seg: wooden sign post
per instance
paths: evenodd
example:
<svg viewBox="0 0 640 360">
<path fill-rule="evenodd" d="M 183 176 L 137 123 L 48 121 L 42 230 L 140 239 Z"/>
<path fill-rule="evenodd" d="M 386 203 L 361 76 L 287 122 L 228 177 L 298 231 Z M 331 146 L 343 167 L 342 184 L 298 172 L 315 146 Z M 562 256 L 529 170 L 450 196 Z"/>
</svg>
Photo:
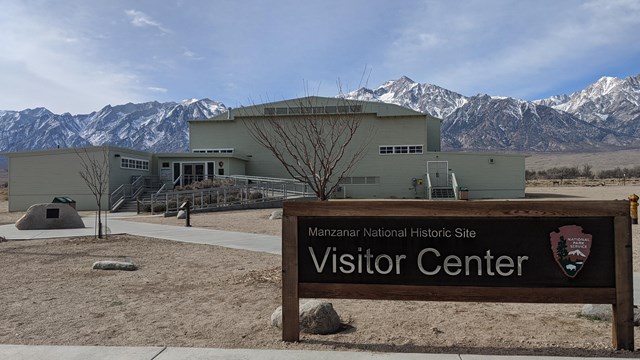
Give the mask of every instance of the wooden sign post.
<svg viewBox="0 0 640 360">
<path fill-rule="evenodd" d="M 536 202 L 504 201 L 476 202 L 372 201 L 294 201 L 284 203 L 283 219 L 282 268 L 283 341 L 299 341 L 298 311 L 300 298 L 326 298 L 437 301 L 613 304 L 613 346 L 617 349 L 634 350 L 631 226 L 627 201 L 572 201 Z"/>
</svg>

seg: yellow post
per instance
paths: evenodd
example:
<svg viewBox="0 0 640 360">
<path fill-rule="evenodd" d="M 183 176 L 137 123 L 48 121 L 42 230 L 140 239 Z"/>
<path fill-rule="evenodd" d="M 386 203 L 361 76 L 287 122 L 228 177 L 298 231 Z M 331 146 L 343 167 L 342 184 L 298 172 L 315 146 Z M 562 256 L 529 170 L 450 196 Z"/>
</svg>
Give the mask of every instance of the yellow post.
<svg viewBox="0 0 640 360">
<path fill-rule="evenodd" d="M 638 224 L 638 201 L 640 198 L 635 194 L 631 194 L 628 198 L 630 202 L 630 216 L 632 220 L 632 224 Z"/>
</svg>

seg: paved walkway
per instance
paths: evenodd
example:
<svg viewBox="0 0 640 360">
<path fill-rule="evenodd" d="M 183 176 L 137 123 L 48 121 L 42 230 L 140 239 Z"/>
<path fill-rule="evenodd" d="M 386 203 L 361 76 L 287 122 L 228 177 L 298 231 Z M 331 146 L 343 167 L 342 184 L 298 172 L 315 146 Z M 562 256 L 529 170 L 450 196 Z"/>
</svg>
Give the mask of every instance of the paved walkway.
<svg viewBox="0 0 640 360">
<path fill-rule="evenodd" d="M 0 358 L 15 360 L 37 360 L 44 359 L 67 360 L 228 360 L 321 360 L 329 359 L 336 360 L 528 360 L 572 360 L 585 359 L 581 357 L 525 356 L 506 356 L 462 354 L 428 354 L 406 353 L 383 353 L 331 351 L 280 350 L 193 348 L 159 347 L 117 347 L 95 346 L 35 346 L 13 345 L 0 345 Z M 606 358 L 588 358 L 592 360 L 604 359 Z"/>
<path fill-rule="evenodd" d="M 23 360 L 55 359 L 70 360 L 181 360 L 220 359 L 241 360 L 276 359 L 291 360 L 296 359 L 313 360 L 327 359 L 344 360 L 348 359 L 363 360 L 386 360 L 390 359 L 423 360 L 487 360 L 491 359 L 504 360 L 528 359 L 545 360 L 576 360 L 582 357 L 473 355 L 461 354 L 420 354 L 325 351 L 240 349 L 188 348 L 164 347 L 121 347 L 99 346 L 48 346 L 0 345 L 0 359 Z M 109 214 L 107 225 L 111 234 L 123 233 L 192 243 L 216 245 L 233 248 L 277 254 L 281 254 L 281 238 L 276 236 L 251 234 L 187 227 L 143 223 L 124 220 L 136 214 L 125 213 Z M 48 230 L 17 230 L 13 224 L 0 225 L 0 236 L 13 240 L 23 240 L 75 236 L 94 235 L 95 217 L 87 217 L 82 219 L 87 227 L 80 229 Z M 640 273 L 634 273 L 634 302 L 640 305 Z"/>
<path fill-rule="evenodd" d="M 144 223 L 125 220 L 137 215 L 133 213 L 116 213 L 109 215 L 107 219 L 102 221 L 107 225 L 109 234 L 128 234 L 158 238 L 184 242 L 224 246 L 226 247 L 277 254 L 281 254 L 281 238 L 277 236 L 244 233 L 189 227 Z M 0 235 L 8 239 L 19 240 L 76 236 L 95 235 L 95 217 L 82 217 L 86 227 L 79 229 L 33 230 L 19 230 L 12 224 L 0 226 Z"/>
</svg>

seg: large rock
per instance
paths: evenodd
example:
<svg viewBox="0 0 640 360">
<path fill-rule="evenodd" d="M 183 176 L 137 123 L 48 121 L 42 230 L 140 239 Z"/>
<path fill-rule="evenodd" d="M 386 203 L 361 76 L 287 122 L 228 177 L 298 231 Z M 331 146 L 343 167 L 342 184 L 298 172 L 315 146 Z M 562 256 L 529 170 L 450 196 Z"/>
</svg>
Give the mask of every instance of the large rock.
<svg viewBox="0 0 640 360">
<path fill-rule="evenodd" d="M 587 304 L 582 307 L 581 315 L 588 318 L 598 320 L 611 321 L 613 317 L 612 305 L 606 304 Z M 634 306 L 634 326 L 640 326 L 640 309 Z"/>
<path fill-rule="evenodd" d="M 44 204 L 38 204 L 32 205 L 22 217 L 16 222 L 15 226 L 20 230 L 53 229 L 63 229 L 84 228 L 85 226 L 77 211 L 68 204 L 60 203 L 48 203 Z"/>
<path fill-rule="evenodd" d="M 283 210 L 281 209 L 276 209 L 278 210 L 274 210 L 270 215 L 269 220 L 277 220 L 282 219 L 283 215 Z"/>
<path fill-rule="evenodd" d="M 340 317 L 334 309 L 331 303 L 325 302 L 318 300 L 311 300 L 299 306 L 299 315 L 300 331 L 312 334 L 330 334 L 338 332 L 340 328 Z M 282 328 L 282 308 L 280 305 L 274 312 L 271 317 L 271 325 L 275 327 Z"/>
<path fill-rule="evenodd" d="M 98 261 L 93 264 L 92 269 L 101 270 L 114 270 L 133 271 L 137 270 L 137 267 L 132 260 L 128 259 L 127 261 L 116 261 L 108 260 Z"/>
</svg>

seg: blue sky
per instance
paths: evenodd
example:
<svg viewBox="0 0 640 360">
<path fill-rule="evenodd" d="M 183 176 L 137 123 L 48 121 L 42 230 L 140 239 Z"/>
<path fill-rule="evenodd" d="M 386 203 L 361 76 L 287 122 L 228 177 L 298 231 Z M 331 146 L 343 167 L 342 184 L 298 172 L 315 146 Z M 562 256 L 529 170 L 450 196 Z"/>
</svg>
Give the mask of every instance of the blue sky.
<svg viewBox="0 0 640 360">
<path fill-rule="evenodd" d="M 43 106 L 55 112 L 88 113 L 109 104 L 150 101 L 179 101 L 191 98 L 210 98 L 232 107 L 311 94 L 333 96 L 338 93 L 338 80 L 345 92 L 363 86 L 376 87 L 389 80 L 405 75 L 420 83 L 432 83 L 468 96 L 483 93 L 531 100 L 580 90 L 603 76 L 626 77 L 640 73 L 640 0 L 538 1 L 502 0 L 453 1 L 375 0 L 270 1 L 248 0 L 135 0 L 61 0 L 57 1 L 0 0 L 0 110 L 18 110 Z M 366 83 L 360 83 L 364 72 Z"/>
</svg>

